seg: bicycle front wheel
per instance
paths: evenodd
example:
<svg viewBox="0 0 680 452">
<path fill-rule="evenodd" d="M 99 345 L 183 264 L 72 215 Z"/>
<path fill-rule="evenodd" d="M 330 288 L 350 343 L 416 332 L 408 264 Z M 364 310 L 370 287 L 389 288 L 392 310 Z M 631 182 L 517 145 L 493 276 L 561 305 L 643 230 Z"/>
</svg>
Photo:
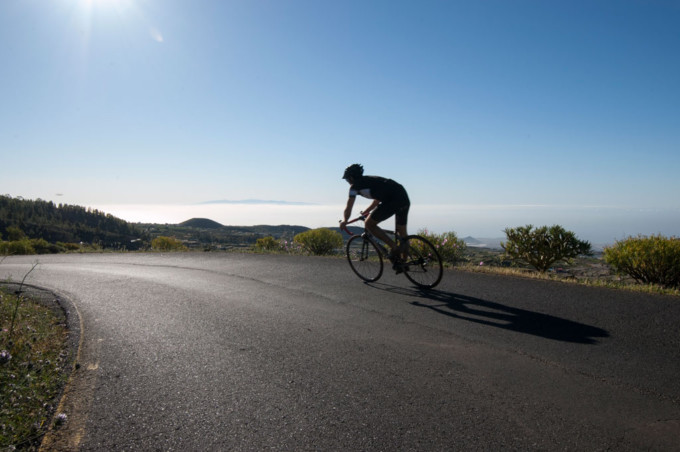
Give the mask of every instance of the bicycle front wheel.
<svg viewBox="0 0 680 452">
<path fill-rule="evenodd" d="M 350 238 L 346 247 L 346 253 L 350 266 L 356 275 L 365 281 L 369 282 L 373 282 L 379 279 L 383 272 L 383 263 L 382 256 L 374 243 L 368 239 L 358 235 Z"/>
<path fill-rule="evenodd" d="M 404 273 L 407 278 L 417 286 L 421 288 L 433 288 L 441 281 L 443 274 L 443 266 L 441 257 L 434 246 L 427 240 L 420 236 L 412 235 L 408 237 L 408 253 L 406 262 L 404 266 Z"/>
</svg>

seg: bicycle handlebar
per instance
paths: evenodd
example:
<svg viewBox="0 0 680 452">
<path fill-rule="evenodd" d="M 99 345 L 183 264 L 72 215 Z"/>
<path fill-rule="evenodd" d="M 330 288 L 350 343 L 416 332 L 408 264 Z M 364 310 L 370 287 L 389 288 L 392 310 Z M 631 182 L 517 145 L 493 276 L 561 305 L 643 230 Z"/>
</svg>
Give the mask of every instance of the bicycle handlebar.
<svg viewBox="0 0 680 452">
<path fill-rule="evenodd" d="M 348 220 L 346 224 L 350 224 L 354 223 L 358 221 L 364 221 L 367 219 L 367 215 L 366 215 L 362 212 L 361 211 L 361 215 L 351 220 Z M 351 236 L 352 236 L 356 235 L 350 231 L 347 227 L 340 228 Z M 342 220 L 339 221 L 342 222 Z"/>
</svg>

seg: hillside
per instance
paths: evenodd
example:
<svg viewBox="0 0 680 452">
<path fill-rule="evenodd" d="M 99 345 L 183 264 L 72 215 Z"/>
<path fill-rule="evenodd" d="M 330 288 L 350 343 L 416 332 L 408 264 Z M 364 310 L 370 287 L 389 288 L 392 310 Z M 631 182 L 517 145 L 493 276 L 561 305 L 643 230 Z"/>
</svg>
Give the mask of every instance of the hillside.
<svg viewBox="0 0 680 452">
<path fill-rule="evenodd" d="M 192 248 L 215 249 L 222 249 L 254 245 L 258 238 L 271 236 L 278 240 L 292 240 L 294 236 L 309 229 L 303 226 L 286 225 L 224 226 L 210 219 L 198 219 L 194 218 L 178 224 L 166 224 L 140 223 L 136 225 L 146 232 L 150 238 L 161 236 L 169 236 L 177 238 Z"/>
<path fill-rule="evenodd" d="M 116 248 L 135 249 L 140 246 L 145 238 L 144 232 L 139 228 L 109 214 L 95 210 L 73 205 L 55 204 L 51 201 L 35 200 L 28 200 L 18 197 L 0 196 L 0 233 L 3 239 L 9 239 L 8 228 L 19 228 L 27 237 L 36 239 L 41 238 L 50 243 L 77 243 L 98 244 L 106 248 Z"/>
<path fill-rule="evenodd" d="M 179 224 L 179 226 L 195 228 L 204 229 L 216 229 L 224 227 L 219 223 L 215 221 L 209 219 L 201 218 L 193 218 L 183 222 Z"/>
</svg>

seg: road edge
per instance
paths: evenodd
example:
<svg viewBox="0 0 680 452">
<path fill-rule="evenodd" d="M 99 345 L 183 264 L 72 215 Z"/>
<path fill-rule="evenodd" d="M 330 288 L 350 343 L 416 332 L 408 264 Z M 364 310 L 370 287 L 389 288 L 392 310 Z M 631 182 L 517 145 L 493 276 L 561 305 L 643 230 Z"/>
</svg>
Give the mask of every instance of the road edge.
<svg viewBox="0 0 680 452">
<path fill-rule="evenodd" d="M 2 282 L 2 286 L 19 290 L 33 300 L 54 309 L 60 310 L 64 317 L 68 333 L 65 345 L 68 355 L 64 371 L 68 375 L 67 380 L 61 389 L 57 405 L 51 416 L 47 431 L 43 435 L 38 451 L 53 450 L 58 443 L 64 444 L 63 440 L 76 448 L 79 441 L 66 440 L 65 435 L 68 430 L 62 423 L 57 424 L 56 420 L 58 415 L 65 413 L 66 405 L 73 405 L 69 401 L 74 387 L 79 366 L 84 336 L 83 321 L 76 304 L 68 296 L 51 289 L 26 283 Z"/>
</svg>

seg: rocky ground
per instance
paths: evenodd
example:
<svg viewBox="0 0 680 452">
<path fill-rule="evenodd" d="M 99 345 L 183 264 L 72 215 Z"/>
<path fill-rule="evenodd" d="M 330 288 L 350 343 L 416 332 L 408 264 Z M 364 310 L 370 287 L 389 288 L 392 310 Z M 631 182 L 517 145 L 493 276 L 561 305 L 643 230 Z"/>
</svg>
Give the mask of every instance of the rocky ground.
<svg viewBox="0 0 680 452">
<path fill-rule="evenodd" d="M 556 264 L 549 272 L 550 275 L 561 279 L 596 280 L 611 282 L 634 283 L 631 277 L 623 275 L 618 275 L 604 260 L 601 254 L 596 254 L 589 257 L 581 257 L 576 259 L 571 263 L 561 262 Z M 466 257 L 468 265 L 507 268 L 517 268 L 531 272 L 535 271 L 529 266 L 516 263 L 504 259 L 503 250 L 497 249 L 478 247 L 468 247 Z"/>
</svg>

